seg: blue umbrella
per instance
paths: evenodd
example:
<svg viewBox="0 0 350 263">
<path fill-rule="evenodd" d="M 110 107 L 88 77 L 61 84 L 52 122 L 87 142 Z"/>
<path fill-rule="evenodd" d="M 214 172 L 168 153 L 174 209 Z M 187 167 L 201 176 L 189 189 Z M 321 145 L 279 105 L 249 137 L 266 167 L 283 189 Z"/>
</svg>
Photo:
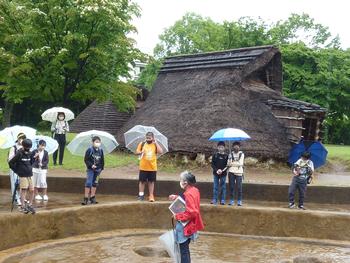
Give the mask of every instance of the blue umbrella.
<svg viewBox="0 0 350 263">
<path fill-rule="evenodd" d="M 288 160 L 289 164 L 293 164 L 301 157 L 302 153 L 306 151 L 310 152 L 311 156 L 311 159 L 314 164 L 315 169 L 322 166 L 326 163 L 326 160 L 328 152 L 324 146 L 323 145 L 323 144 L 318 141 L 307 141 L 301 140 L 298 144 L 294 145 L 292 149 L 290 150 Z"/>
<path fill-rule="evenodd" d="M 217 131 L 211 136 L 209 140 L 212 141 L 241 141 L 250 139 L 250 136 L 242 130 L 233 128 L 226 128 Z"/>
</svg>

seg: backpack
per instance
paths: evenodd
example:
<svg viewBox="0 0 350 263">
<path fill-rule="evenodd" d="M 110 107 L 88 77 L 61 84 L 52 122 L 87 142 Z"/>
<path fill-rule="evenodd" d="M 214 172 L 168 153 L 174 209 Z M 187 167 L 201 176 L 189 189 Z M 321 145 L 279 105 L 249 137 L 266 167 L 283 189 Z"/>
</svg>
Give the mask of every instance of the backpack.
<svg viewBox="0 0 350 263">
<path fill-rule="evenodd" d="M 141 153 L 146 142 L 144 140 L 141 145 L 141 151 L 140 149 Z M 155 154 L 157 154 L 157 147 L 155 144 Z"/>
</svg>

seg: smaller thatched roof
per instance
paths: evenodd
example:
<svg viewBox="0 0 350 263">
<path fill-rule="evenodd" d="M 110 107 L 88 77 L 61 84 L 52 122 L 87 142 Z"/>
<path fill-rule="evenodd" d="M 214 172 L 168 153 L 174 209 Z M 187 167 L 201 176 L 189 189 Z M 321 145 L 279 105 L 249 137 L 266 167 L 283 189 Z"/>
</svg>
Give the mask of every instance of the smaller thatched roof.
<svg viewBox="0 0 350 263">
<path fill-rule="evenodd" d="M 327 109 L 323 108 L 319 105 L 306 102 L 297 100 L 290 99 L 285 97 L 281 97 L 283 98 L 275 99 L 271 99 L 267 101 L 267 104 L 272 106 L 275 107 L 284 108 L 288 108 L 296 110 L 305 113 L 318 113 L 325 114 L 327 111 Z"/>
</svg>

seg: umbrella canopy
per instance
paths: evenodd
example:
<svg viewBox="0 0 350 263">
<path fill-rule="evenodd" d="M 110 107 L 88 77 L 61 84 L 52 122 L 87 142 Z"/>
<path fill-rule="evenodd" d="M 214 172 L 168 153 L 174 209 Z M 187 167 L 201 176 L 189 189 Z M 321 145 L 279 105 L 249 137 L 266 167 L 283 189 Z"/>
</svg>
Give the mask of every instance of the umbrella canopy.
<svg viewBox="0 0 350 263">
<path fill-rule="evenodd" d="M 88 131 L 80 133 L 71 141 L 67 147 L 70 152 L 75 155 L 77 155 L 84 156 L 86 151 L 92 144 L 92 137 L 97 136 L 101 138 L 101 147 L 103 150 L 105 154 L 111 153 L 118 145 L 118 144 L 114 136 L 109 133 L 102 131 L 94 130 L 90 130 L 92 131 Z"/>
<path fill-rule="evenodd" d="M 152 132 L 154 135 L 156 141 L 160 146 L 163 151 L 162 155 L 169 151 L 168 150 L 168 141 L 167 137 L 166 137 L 155 128 L 151 126 L 147 126 L 137 125 L 131 129 L 125 133 L 124 132 L 125 143 L 126 147 L 133 152 L 136 152 L 137 146 L 138 148 L 139 143 L 145 141 L 145 134 L 148 132 Z"/>
<path fill-rule="evenodd" d="M 15 144 L 17 140 L 17 136 L 19 133 L 23 133 L 25 134 L 27 138 L 31 138 L 35 136 L 36 134 L 36 130 L 30 127 L 15 125 L 17 126 L 8 127 L 0 131 L 0 137 L 5 139 L 5 140 L 1 146 L 0 148 L 3 149 L 9 148 L 15 145 Z"/>
<path fill-rule="evenodd" d="M 242 130 L 234 128 L 224 128 L 226 129 L 221 129 L 215 132 L 209 139 L 211 141 L 242 141 L 250 139 L 251 137 L 246 133 Z"/>
<path fill-rule="evenodd" d="M 289 164 L 292 165 L 300 158 L 302 154 L 306 151 L 310 152 L 311 156 L 311 160 L 313 161 L 315 169 L 325 164 L 328 152 L 324 146 L 323 145 L 323 144 L 318 141 L 307 141 L 301 140 L 298 144 L 294 145 L 292 149 L 290 150 L 288 160 Z"/>
<path fill-rule="evenodd" d="M 31 138 L 33 145 L 31 150 L 33 150 L 37 149 L 38 145 L 40 140 L 44 140 L 46 142 L 46 146 L 45 148 L 48 153 L 49 154 L 53 154 L 58 148 L 58 142 L 54 139 L 50 137 L 41 135 L 36 135 L 35 137 Z"/>
<path fill-rule="evenodd" d="M 165 248 L 169 255 L 172 259 L 174 263 L 180 263 L 181 261 L 180 251 L 179 246 L 175 241 L 175 235 L 174 230 L 169 230 L 171 231 L 168 231 L 159 237 L 159 239 Z"/>
<path fill-rule="evenodd" d="M 53 122 L 55 122 L 57 119 L 58 113 L 64 113 L 65 115 L 65 121 L 69 121 L 74 119 L 74 113 L 70 110 L 66 108 L 60 107 L 54 107 L 45 111 L 41 116 L 42 116 L 42 120 Z"/>
</svg>

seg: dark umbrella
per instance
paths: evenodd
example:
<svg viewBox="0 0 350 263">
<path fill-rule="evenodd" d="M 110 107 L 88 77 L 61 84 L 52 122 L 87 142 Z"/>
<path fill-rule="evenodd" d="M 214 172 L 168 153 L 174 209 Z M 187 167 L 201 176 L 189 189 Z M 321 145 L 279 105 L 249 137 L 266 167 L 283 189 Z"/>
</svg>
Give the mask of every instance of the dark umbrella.
<svg viewBox="0 0 350 263">
<path fill-rule="evenodd" d="M 318 141 L 307 141 L 301 140 L 298 144 L 294 145 L 292 149 L 290 150 L 288 160 L 289 164 L 293 165 L 301 156 L 303 152 L 307 151 L 310 152 L 311 156 L 311 160 L 314 164 L 315 169 L 322 166 L 326 163 L 326 160 L 328 152 L 322 143 Z"/>
</svg>

